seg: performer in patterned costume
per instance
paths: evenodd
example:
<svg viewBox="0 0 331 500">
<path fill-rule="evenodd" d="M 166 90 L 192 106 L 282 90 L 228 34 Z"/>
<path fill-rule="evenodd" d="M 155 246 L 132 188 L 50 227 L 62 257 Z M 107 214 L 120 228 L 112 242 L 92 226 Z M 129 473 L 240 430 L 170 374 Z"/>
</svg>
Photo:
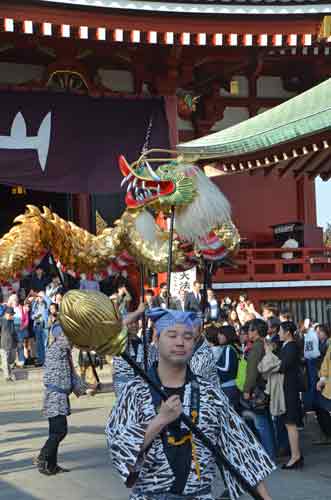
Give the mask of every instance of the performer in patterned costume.
<svg viewBox="0 0 331 500">
<path fill-rule="evenodd" d="M 131 380 L 135 378 L 135 374 L 133 368 L 120 356 L 114 356 L 113 359 L 112 369 L 113 387 L 117 399 L 120 395 L 126 384 Z M 128 339 L 128 345 L 126 351 L 130 356 L 137 364 L 143 368 L 144 364 L 144 352 L 143 345 L 142 341 L 138 338 L 134 339 Z"/>
<path fill-rule="evenodd" d="M 57 456 L 59 444 L 65 437 L 67 433 L 67 417 L 71 412 L 69 397 L 72 392 L 78 397 L 85 393 L 86 388 L 79 376 L 75 372 L 71 356 L 71 344 L 64 334 L 60 324 L 57 322 L 52 325 L 51 335 L 54 340 L 46 352 L 46 358 L 44 368 L 44 380 L 45 392 L 43 410 L 44 415 L 49 419 L 49 436 L 38 457 L 33 458 L 34 464 L 38 466 L 39 472 L 49 476 L 68 471 L 57 464 Z"/>
<path fill-rule="evenodd" d="M 133 368 L 120 356 L 114 356 L 113 358 L 112 371 L 114 392 L 118 399 L 126 384 L 131 380 L 135 378 L 135 374 Z M 144 368 L 144 347 L 142 339 L 137 336 L 137 323 L 131 323 L 128 327 L 128 344 L 125 352 L 142 368 Z M 150 367 L 156 359 L 155 348 L 149 342 L 147 348 L 148 366 Z"/>
<path fill-rule="evenodd" d="M 128 487 L 132 488 L 131 500 L 214 500 L 211 489 L 216 470 L 215 458 L 209 450 L 199 441 L 194 438 L 189 430 L 178 417 L 183 412 L 189 416 L 208 437 L 212 441 L 220 446 L 231 463 L 251 485 L 256 486 L 263 500 L 272 500 L 263 482 L 264 478 L 274 469 L 274 465 L 267 454 L 229 404 L 228 400 L 222 393 L 218 392 L 210 382 L 193 374 L 188 365 L 194 345 L 194 331 L 195 313 L 157 309 L 148 313 L 154 320 L 158 336 L 159 362 L 149 370 L 149 376 L 162 387 L 168 396 L 168 400 L 162 403 L 157 393 L 138 377 L 127 384 L 111 414 L 106 427 L 106 433 L 114 466 L 120 474 Z M 240 486 L 232 475 L 224 468 L 223 475 L 232 500 L 238 498 L 242 493 Z"/>
<path fill-rule="evenodd" d="M 215 388 L 220 390 L 219 379 L 218 377 L 216 363 L 211 349 L 209 346 L 207 341 L 202 332 L 202 323 L 200 319 L 197 319 L 195 323 L 196 329 L 195 344 L 193 350 L 193 354 L 190 363 L 190 368 L 195 375 L 202 377 L 208 380 L 213 384 Z"/>
</svg>

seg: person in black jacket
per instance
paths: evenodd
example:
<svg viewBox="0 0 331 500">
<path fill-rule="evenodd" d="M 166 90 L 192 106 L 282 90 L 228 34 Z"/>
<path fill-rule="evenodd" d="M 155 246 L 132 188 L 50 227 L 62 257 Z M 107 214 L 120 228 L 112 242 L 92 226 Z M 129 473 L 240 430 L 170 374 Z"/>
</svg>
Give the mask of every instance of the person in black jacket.
<svg viewBox="0 0 331 500">
<path fill-rule="evenodd" d="M 160 284 L 160 294 L 153 298 L 152 302 L 152 306 L 153 308 L 157 307 L 166 308 L 167 306 L 168 293 L 167 290 L 167 282 L 166 284 L 165 282 Z M 179 305 L 177 308 L 176 300 L 172 297 L 170 297 L 170 308 L 173 309 L 179 309 Z"/>
<path fill-rule="evenodd" d="M 14 362 L 16 353 L 17 339 L 14 324 L 14 316 L 15 312 L 12 307 L 6 307 L 4 314 L 2 318 L 0 318 L 0 335 L 1 333 L 0 342 L 1 364 L 3 373 L 5 380 L 9 382 L 13 380 L 11 370 L 11 366 Z"/>
<path fill-rule="evenodd" d="M 193 286 L 193 290 L 186 295 L 185 306 L 185 311 L 200 313 L 202 312 L 202 302 L 201 285 L 199 281 L 194 281 Z"/>
<path fill-rule="evenodd" d="M 29 289 L 37 292 L 46 290 L 46 286 L 50 283 L 51 280 L 50 277 L 46 275 L 42 267 L 38 266 L 35 270 L 35 273 L 32 274 Z"/>
<path fill-rule="evenodd" d="M 298 427 L 302 419 L 301 412 L 301 406 L 299 393 L 301 388 L 300 359 L 300 351 L 295 338 L 296 326 L 292 321 L 287 321 L 282 323 L 279 331 L 280 341 L 283 342 L 280 352 L 280 357 L 281 361 L 280 372 L 284 374 L 284 393 L 285 397 L 286 413 L 282 416 L 288 433 L 291 455 L 289 462 L 283 465 L 282 469 L 291 470 L 303 467 L 304 460 L 300 450 Z"/>
</svg>

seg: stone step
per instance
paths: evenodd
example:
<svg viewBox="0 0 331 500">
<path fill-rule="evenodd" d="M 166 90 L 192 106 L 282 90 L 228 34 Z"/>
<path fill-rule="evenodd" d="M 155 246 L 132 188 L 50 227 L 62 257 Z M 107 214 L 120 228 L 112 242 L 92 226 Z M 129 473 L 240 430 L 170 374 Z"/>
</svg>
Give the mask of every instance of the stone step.
<svg viewBox="0 0 331 500">
<path fill-rule="evenodd" d="M 15 382 L 5 382 L 0 375 L 0 408 L 10 402 L 12 403 L 16 401 L 32 401 L 41 402 L 43 397 L 44 390 L 42 381 L 43 375 L 43 368 L 33 368 L 21 369 L 17 368 L 13 370 L 13 372 L 15 378 Z M 103 370 L 98 370 L 98 374 L 102 385 L 105 390 L 110 390 L 112 385 L 111 365 L 105 365 Z"/>
</svg>

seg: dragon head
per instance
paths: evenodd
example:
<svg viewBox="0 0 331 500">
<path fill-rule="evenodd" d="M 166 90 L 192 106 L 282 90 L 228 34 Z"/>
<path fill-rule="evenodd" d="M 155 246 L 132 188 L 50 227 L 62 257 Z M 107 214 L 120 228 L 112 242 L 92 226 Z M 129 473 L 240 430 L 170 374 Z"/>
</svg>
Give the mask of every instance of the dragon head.
<svg viewBox="0 0 331 500">
<path fill-rule="evenodd" d="M 167 213 L 170 207 L 174 206 L 176 210 L 175 223 L 175 230 L 180 239 L 197 244 L 202 247 L 210 232 L 220 227 L 231 220 L 229 203 L 217 186 L 210 180 L 198 166 L 180 157 L 166 161 L 161 159 L 147 159 L 147 152 L 138 160 L 130 165 L 122 155 L 119 159 L 119 165 L 124 178 L 121 185 L 127 184 L 126 204 L 129 210 L 142 210 L 147 206 L 152 206 L 156 212 L 160 211 Z M 150 164 L 160 162 L 160 166 L 154 170 Z"/>
<path fill-rule="evenodd" d="M 181 168 L 180 163 L 176 160 L 171 160 L 161 165 L 155 170 L 147 160 L 130 165 L 126 160 L 124 156 L 120 156 L 119 161 L 120 169 L 124 177 L 121 186 L 127 185 L 126 204 L 129 209 L 137 209 L 146 207 L 147 205 L 157 207 L 165 211 L 172 206 L 178 207 L 187 205 L 191 203 L 196 195 L 196 189 L 194 180 L 195 170 L 189 172 Z"/>
</svg>

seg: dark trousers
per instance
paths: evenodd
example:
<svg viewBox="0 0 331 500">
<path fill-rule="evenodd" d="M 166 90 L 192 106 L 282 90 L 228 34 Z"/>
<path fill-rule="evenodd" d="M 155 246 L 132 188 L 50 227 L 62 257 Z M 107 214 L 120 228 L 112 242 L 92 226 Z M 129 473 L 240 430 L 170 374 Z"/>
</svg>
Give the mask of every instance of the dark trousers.
<svg viewBox="0 0 331 500">
<path fill-rule="evenodd" d="M 239 413 L 240 407 L 240 392 L 237 388 L 236 386 L 230 387 L 223 387 L 222 389 L 225 394 L 228 398 L 231 404 L 235 410 Z"/>
<path fill-rule="evenodd" d="M 49 418 L 49 437 L 44 446 L 40 452 L 40 457 L 47 461 L 47 466 L 49 470 L 54 469 L 57 464 L 57 458 L 58 448 L 60 443 L 65 437 L 67 433 L 67 417 L 63 415 L 59 415 L 54 417 Z"/>
<path fill-rule="evenodd" d="M 316 414 L 319 426 L 320 426 L 321 430 L 326 437 L 331 438 L 331 417 L 330 413 L 326 410 L 322 408 L 318 408 L 316 411 Z"/>
</svg>

